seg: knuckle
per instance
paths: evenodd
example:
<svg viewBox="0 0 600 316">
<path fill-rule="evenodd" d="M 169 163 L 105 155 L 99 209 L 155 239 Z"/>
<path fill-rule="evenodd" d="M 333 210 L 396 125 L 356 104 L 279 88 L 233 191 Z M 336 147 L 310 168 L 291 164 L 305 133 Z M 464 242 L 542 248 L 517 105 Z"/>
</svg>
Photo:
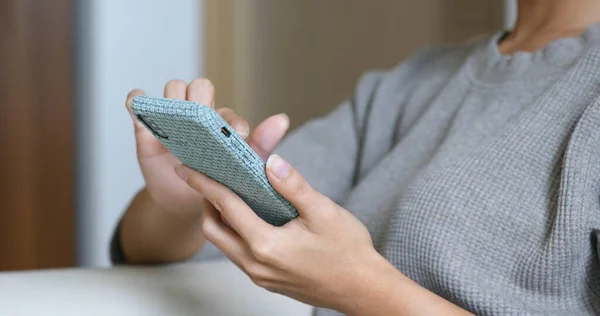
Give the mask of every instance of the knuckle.
<svg viewBox="0 0 600 316">
<path fill-rule="evenodd" d="M 251 262 L 253 263 L 245 264 L 244 269 L 253 282 L 258 285 L 263 282 L 268 278 L 268 274 L 266 268 L 262 265 L 261 264 L 256 262 Z"/>
<path fill-rule="evenodd" d="M 197 191 L 202 191 L 203 187 L 202 179 L 194 174 L 188 174 L 186 181 L 187 184 L 192 188 Z"/>
<path fill-rule="evenodd" d="M 211 81 L 205 78 L 197 78 L 193 80 L 192 80 L 189 85 L 190 88 L 201 88 L 214 89 L 214 87 Z"/>
<path fill-rule="evenodd" d="M 229 108 L 221 108 L 217 110 L 217 112 L 227 123 L 231 125 L 240 122 L 245 123 L 245 122 L 240 116 L 239 117 L 235 111 Z"/>
<path fill-rule="evenodd" d="M 227 108 L 219 108 L 217 111 L 217 112 L 223 119 L 229 123 L 232 118 L 235 117 L 235 113 L 231 109 Z"/>
<path fill-rule="evenodd" d="M 203 218 L 202 222 L 201 223 L 201 231 L 204 237 L 208 239 L 212 242 L 212 237 L 214 230 L 214 224 L 211 219 L 207 218 Z"/>
<path fill-rule="evenodd" d="M 325 207 L 319 212 L 321 219 L 325 222 L 337 222 L 339 217 L 340 212 L 339 208 L 335 207 Z"/>
<path fill-rule="evenodd" d="M 216 112 L 222 116 L 226 116 L 229 113 L 233 113 L 234 111 L 230 108 L 226 107 L 222 107 L 216 110 Z"/>
<path fill-rule="evenodd" d="M 310 191 L 311 189 L 309 185 L 304 181 L 302 181 L 296 178 L 291 181 L 290 186 L 290 194 L 297 197 L 307 195 Z"/>
<path fill-rule="evenodd" d="M 274 286 L 273 287 L 270 283 L 268 284 L 263 285 L 265 286 L 260 286 L 270 292 L 278 294 L 282 294 L 283 292 L 278 288 Z"/>
<path fill-rule="evenodd" d="M 165 84 L 166 89 L 168 87 L 185 87 L 186 85 L 185 81 L 184 81 L 180 79 L 173 79 L 169 81 L 168 81 L 166 85 Z"/>
<path fill-rule="evenodd" d="M 129 109 L 132 99 L 136 96 L 144 94 L 144 93 L 142 90 L 138 89 L 133 89 L 135 90 L 131 90 L 127 95 L 126 100 L 126 107 L 128 107 Z"/>
<path fill-rule="evenodd" d="M 265 263 L 269 263 L 274 261 L 277 257 L 276 252 L 276 238 L 272 238 L 272 237 L 268 235 L 261 238 L 252 246 L 251 245 L 251 250 L 255 258 L 260 262 Z"/>
<path fill-rule="evenodd" d="M 128 93 L 127 98 L 128 99 L 130 99 L 139 94 L 141 90 L 137 89 L 133 89 L 135 90 L 132 90 Z"/>
<path fill-rule="evenodd" d="M 226 197 L 217 197 L 212 200 L 212 203 L 215 208 L 216 209 L 220 212 L 230 209 L 232 201 L 230 198 Z"/>
<path fill-rule="evenodd" d="M 250 278 L 254 284 L 262 288 L 266 288 L 269 284 L 266 280 L 255 278 L 251 276 L 250 277 Z"/>
<path fill-rule="evenodd" d="M 243 132 L 247 133 L 249 128 L 249 124 L 244 120 L 238 117 L 234 117 L 226 121 L 231 126 L 239 133 L 239 132 Z"/>
<path fill-rule="evenodd" d="M 232 126 L 246 125 L 247 123 L 245 120 L 240 117 L 236 115 L 232 115 L 227 122 Z"/>
<path fill-rule="evenodd" d="M 253 277 L 249 275 L 249 277 L 253 283 L 259 287 L 263 288 L 269 291 L 273 291 L 270 289 L 273 289 L 272 282 L 267 278 L 263 278 Z"/>
</svg>

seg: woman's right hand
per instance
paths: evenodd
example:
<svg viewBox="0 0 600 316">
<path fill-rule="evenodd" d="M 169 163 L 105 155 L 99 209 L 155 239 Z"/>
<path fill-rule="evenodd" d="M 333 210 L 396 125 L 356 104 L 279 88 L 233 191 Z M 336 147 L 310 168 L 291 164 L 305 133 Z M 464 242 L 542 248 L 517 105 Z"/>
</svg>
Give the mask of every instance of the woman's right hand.
<svg viewBox="0 0 600 316">
<path fill-rule="evenodd" d="M 137 152 L 137 156 L 149 195 L 155 204 L 162 209 L 175 212 L 197 211 L 202 204 L 202 196 L 191 188 L 174 174 L 173 169 L 179 162 L 143 125 L 136 120 L 131 112 L 130 104 L 133 97 L 145 94 L 142 90 L 135 89 L 129 93 L 126 104 L 129 112 L 134 122 Z M 250 146 L 265 160 L 283 137 L 289 126 L 289 118 L 284 114 L 271 116 L 258 125 L 249 137 L 249 124 L 232 110 L 227 108 L 223 108 L 216 110 L 234 129 L 242 138 L 247 139 Z M 195 79 L 188 86 L 183 80 L 171 80 L 164 87 L 164 97 L 168 98 L 192 101 L 206 105 L 214 108 L 215 90 L 211 82 L 206 79 Z"/>
</svg>

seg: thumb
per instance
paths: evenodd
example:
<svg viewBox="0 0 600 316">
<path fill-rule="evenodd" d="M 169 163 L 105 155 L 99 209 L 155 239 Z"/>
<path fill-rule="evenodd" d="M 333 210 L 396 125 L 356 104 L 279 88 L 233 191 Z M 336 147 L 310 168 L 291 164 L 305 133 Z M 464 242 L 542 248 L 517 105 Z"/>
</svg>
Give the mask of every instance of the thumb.
<svg viewBox="0 0 600 316">
<path fill-rule="evenodd" d="M 285 198 L 295 206 L 298 210 L 300 217 L 306 218 L 310 221 L 327 216 L 329 212 L 335 212 L 337 209 L 337 205 L 325 196 L 313 189 L 297 170 L 291 167 L 284 159 L 277 155 L 271 155 L 266 164 L 267 176 L 273 187 Z"/>
</svg>

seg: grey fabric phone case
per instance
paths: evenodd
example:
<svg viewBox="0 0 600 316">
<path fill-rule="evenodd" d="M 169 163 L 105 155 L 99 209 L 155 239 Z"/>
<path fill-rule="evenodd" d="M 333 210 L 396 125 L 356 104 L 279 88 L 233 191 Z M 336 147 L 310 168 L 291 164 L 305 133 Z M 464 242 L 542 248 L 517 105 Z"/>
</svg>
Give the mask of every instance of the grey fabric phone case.
<svg viewBox="0 0 600 316">
<path fill-rule="evenodd" d="M 146 126 L 181 163 L 212 178 L 228 187 L 242 198 L 255 212 L 261 218 L 272 225 L 280 226 L 298 216 L 296 208 L 276 191 L 270 184 L 265 173 L 265 163 L 234 131 L 216 112 L 209 107 L 193 102 L 144 96 L 137 96 L 132 101 L 131 106 L 134 114 L 140 122 Z"/>
</svg>

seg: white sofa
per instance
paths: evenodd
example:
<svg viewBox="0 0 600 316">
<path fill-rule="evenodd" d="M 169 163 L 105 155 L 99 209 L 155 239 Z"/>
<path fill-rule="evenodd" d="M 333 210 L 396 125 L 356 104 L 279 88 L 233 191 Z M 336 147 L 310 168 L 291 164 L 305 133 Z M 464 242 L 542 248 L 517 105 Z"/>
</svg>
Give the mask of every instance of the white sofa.
<svg viewBox="0 0 600 316">
<path fill-rule="evenodd" d="M 138 315 L 142 316 L 161 315 L 208 315 L 212 316 L 231 315 L 274 315 L 307 316 L 311 314 L 311 307 L 279 295 L 271 293 L 256 286 L 240 271 L 228 261 L 205 261 L 201 263 L 188 263 L 159 267 L 117 267 L 106 269 L 91 269 L 81 268 L 24 272 L 10 272 L 0 273 L 0 315 L 58 315 L 62 316 L 99 315 Z"/>
</svg>

